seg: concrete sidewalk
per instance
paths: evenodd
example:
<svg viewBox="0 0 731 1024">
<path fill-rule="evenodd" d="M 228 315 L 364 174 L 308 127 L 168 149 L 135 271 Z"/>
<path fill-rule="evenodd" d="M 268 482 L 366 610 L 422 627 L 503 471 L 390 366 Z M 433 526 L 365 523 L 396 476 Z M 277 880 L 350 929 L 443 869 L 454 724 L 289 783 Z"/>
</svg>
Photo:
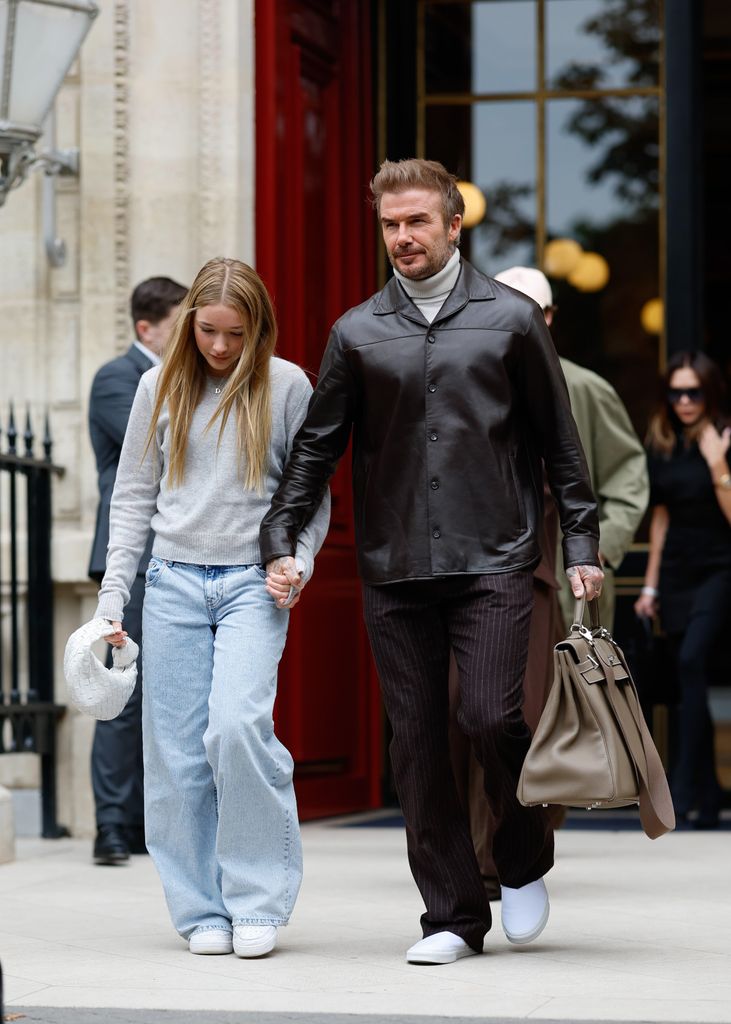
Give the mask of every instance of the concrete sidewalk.
<svg viewBox="0 0 731 1024">
<path fill-rule="evenodd" d="M 148 857 L 138 857 L 119 869 L 92 866 L 90 842 L 19 839 L 17 862 L 0 867 L 0 954 L 5 974 L 6 1014 L 25 1014 L 25 1022 L 105 1022 L 226 1024 L 341 1023 L 355 1015 L 355 1024 L 399 1019 L 468 1020 L 731 1022 L 731 866 L 729 833 L 680 832 L 652 842 L 638 831 L 562 831 L 557 834 L 557 863 L 548 880 L 553 914 L 544 935 L 530 947 L 511 947 L 504 938 L 498 916 L 482 955 L 439 967 L 414 967 L 404 963 L 404 950 L 419 937 L 420 899 L 409 874 L 402 828 L 353 828 L 338 820 L 304 825 L 305 883 L 290 927 L 281 931 L 278 951 L 263 960 L 192 956 L 170 926 L 157 875 Z"/>
</svg>

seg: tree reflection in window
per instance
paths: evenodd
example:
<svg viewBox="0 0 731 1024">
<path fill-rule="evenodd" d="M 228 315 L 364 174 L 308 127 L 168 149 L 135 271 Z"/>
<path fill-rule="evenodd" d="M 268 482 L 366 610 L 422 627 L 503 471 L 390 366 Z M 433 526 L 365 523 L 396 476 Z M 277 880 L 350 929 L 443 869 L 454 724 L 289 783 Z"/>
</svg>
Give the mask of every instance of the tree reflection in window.
<svg viewBox="0 0 731 1024">
<path fill-rule="evenodd" d="M 585 170 L 588 183 L 598 183 L 611 178 L 616 196 L 633 209 L 657 208 L 659 183 L 659 140 L 657 103 L 654 97 L 636 97 L 632 103 L 610 96 L 596 96 L 580 101 L 564 130 L 574 134 L 595 150 L 594 162 Z M 600 14 L 588 18 L 580 25 L 583 32 L 599 39 L 607 64 L 623 66 L 625 85 L 629 87 L 657 86 L 658 78 L 660 36 L 658 0 L 611 0 Z M 570 62 L 552 80 L 552 88 L 567 91 L 603 89 L 608 83 L 606 65 Z M 549 20 L 553 3 L 548 3 Z"/>
</svg>

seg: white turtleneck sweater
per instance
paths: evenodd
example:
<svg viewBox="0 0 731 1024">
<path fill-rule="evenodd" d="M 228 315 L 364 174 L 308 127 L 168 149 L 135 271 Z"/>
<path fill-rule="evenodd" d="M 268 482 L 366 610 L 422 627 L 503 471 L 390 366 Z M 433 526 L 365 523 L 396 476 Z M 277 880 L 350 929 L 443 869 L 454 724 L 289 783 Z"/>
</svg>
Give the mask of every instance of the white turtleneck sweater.
<svg viewBox="0 0 731 1024">
<path fill-rule="evenodd" d="M 404 290 L 427 320 L 431 324 L 454 287 L 458 278 L 460 270 L 460 249 L 456 249 L 442 270 L 428 278 L 421 280 L 412 280 L 405 277 L 394 268 L 394 275 Z"/>
</svg>

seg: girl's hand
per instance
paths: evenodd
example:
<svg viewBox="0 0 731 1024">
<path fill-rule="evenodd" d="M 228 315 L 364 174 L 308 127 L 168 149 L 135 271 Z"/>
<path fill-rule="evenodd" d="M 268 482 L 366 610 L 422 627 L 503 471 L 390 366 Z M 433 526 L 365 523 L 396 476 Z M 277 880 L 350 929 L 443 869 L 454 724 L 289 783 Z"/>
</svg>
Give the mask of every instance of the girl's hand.
<svg viewBox="0 0 731 1024">
<path fill-rule="evenodd" d="M 279 608 L 293 608 L 298 602 L 305 583 L 296 566 L 295 559 L 290 556 L 275 559 L 266 565 L 267 571 L 266 588 Z"/>
<path fill-rule="evenodd" d="M 105 636 L 104 640 L 115 647 L 121 647 L 125 645 L 128 634 L 122 628 L 121 622 L 112 622 L 111 624 L 115 631 L 112 633 Z"/>
<path fill-rule="evenodd" d="M 731 427 L 726 427 L 720 435 L 713 424 L 709 423 L 701 431 L 698 442 L 699 448 L 708 465 L 713 469 L 720 467 L 722 471 L 727 471 L 726 454 L 731 443 Z"/>
<path fill-rule="evenodd" d="M 648 593 L 641 593 L 634 605 L 635 614 L 643 618 L 655 619 L 658 611 L 658 604 L 657 597 Z"/>
</svg>

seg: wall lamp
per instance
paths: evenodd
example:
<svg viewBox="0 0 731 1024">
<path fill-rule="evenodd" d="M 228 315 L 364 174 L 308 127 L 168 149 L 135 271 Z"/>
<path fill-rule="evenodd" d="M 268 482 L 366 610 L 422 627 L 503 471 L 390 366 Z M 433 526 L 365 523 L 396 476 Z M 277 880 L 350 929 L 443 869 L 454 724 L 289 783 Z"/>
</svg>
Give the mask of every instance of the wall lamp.
<svg viewBox="0 0 731 1024">
<path fill-rule="evenodd" d="M 42 168 L 48 176 L 78 174 L 79 154 L 77 149 L 36 152 L 34 147 L 43 132 L 44 123 L 62 83 L 99 11 L 98 4 L 92 0 L 0 0 L 0 207 L 4 203 L 10 191 L 24 180 L 32 169 Z M 65 257 L 63 244 L 54 238 L 47 242 L 49 258 L 54 265 L 60 265 Z"/>
</svg>

